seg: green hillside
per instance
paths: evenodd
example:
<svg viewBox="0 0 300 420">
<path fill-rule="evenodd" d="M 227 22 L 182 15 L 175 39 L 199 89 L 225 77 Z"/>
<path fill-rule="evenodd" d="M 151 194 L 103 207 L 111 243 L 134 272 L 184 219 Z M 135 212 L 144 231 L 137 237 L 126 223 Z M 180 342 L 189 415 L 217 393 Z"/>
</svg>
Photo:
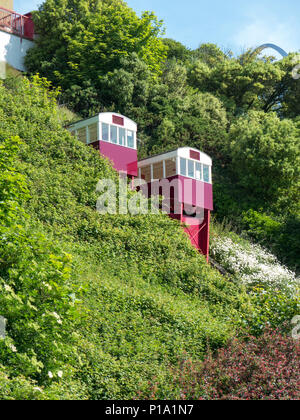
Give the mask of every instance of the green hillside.
<svg viewBox="0 0 300 420">
<path fill-rule="evenodd" d="M 32 84 L 26 79 L 10 79 L 0 86 L 1 131 L 1 253 L 0 265 L 1 287 L 1 312 L 8 322 L 6 339 L 0 342 L 1 359 L 0 398 L 133 398 L 146 387 L 148 382 L 155 376 L 158 383 L 168 384 L 169 366 L 175 363 L 185 353 L 196 360 L 201 359 L 209 347 L 215 349 L 225 344 L 241 325 L 256 325 L 260 311 L 260 303 L 247 296 L 242 286 L 230 281 L 208 266 L 205 260 L 193 249 L 178 223 L 164 215 L 138 216 L 107 215 L 101 217 L 95 210 L 97 180 L 105 178 L 117 179 L 116 174 L 107 161 L 75 139 L 62 127 L 54 95 L 44 90 L 45 82 L 36 77 Z M 292 315 L 297 306 L 291 299 L 287 311 Z M 165 384 L 162 392 L 168 395 L 168 388 Z"/>
<path fill-rule="evenodd" d="M 299 347 L 291 337 L 291 320 L 299 314 L 299 279 L 295 274 L 299 267 L 299 170 L 300 166 L 299 83 L 290 77 L 294 54 L 276 63 L 271 57 L 260 58 L 250 50 L 236 58 L 211 44 L 206 44 L 193 51 L 170 39 L 162 40 L 162 23 L 149 11 L 140 18 L 121 0 L 46 0 L 34 17 L 39 36 L 26 58 L 28 77 L 14 76 L 0 82 L 0 327 L 7 319 L 5 336 L 0 337 L 0 399 L 131 399 L 135 398 L 256 399 L 299 399 Z M 102 111 L 120 112 L 138 122 L 141 157 L 183 146 L 197 147 L 213 156 L 215 213 L 212 225 L 211 255 L 227 274 L 222 276 L 194 249 L 179 223 L 161 213 L 156 215 L 100 215 L 96 210 L 98 180 L 110 179 L 118 186 L 119 179 L 110 162 L 72 136 L 65 127 L 68 123 Z M 127 198 L 138 200 L 139 195 L 128 187 Z"/>
<path fill-rule="evenodd" d="M 293 270 L 300 271 L 300 194 L 300 146 L 299 105 L 300 83 L 292 74 L 298 56 L 296 51 L 280 61 L 271 56 L 263 56 L 251 49 L 236 56 L 230 51 L 224 51 L 215 44 L 203 44 L 193 51 L 174 40 L 163 38 L 163 23 L 151 12 L 146 12 L 140 17 L 122 0 L 46 0 L 33 16 L 38 36 L 33 48 L 29 50 L 25 62 L 30 75 L 40 74 L 62 89 L 59 100 L 83 118 L 104 111 L 119 112 L 137 122 L 139 130 L 139 156 L 144 157 L 184 146 L 195 147 L 208 153 L 213 159 L 215 215 L 220 223 L 226 218 L 239 232 L 243 231 L 253 240 L 266 247 Z"/>
<path fill-rule="evenodd" d="M 132 398 L 156 375 L 159 381 L 165 381 L 169 363 L 174 363 L 183 352 L 200 359 L 209 343 L 212 348 L 220 347 L 234 332 L 233 323 L 237 325 L 241 314 L 247 314 L 250 304 L 241 287 L 233 285 L 206 264 L 205 259 L 194 250 L 179 225 L 164 215 L 140 216 L 101 216 L 95 211 L 97 180 L 104 178 L 116 179 L 116 174 L 107 161 L 72 137 L 62 126 L 55 99 L 45 91 L 40 80 L 36 77 L 33 83 L 23 79 L 10 79 L 0 88 L 1 130 L 1 196 L 1 258 L 0 262 L 1 288 L 1 313 L 8 320 L 7 339 L 0 342 L 2 368 L 0 387 L 1 397 L 36 396 L 105 398 Z M 46 388 L 44 392 L 35 391 L 21 376 Z M 63 375 L 62 379 L 56 375 L 61 371 Z"/>
</svg>

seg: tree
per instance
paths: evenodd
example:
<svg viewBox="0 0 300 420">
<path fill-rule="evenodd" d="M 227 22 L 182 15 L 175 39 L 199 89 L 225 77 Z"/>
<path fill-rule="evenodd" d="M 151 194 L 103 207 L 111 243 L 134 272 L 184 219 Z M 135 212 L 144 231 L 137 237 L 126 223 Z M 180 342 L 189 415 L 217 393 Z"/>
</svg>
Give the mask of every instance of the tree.
<svg viewBox="0 0 300 420">
<path fill-rule="evenodd" d="M 121 113 L 125 113 L 128 115 L 132 112 L 132 108 L 143 108 L 147 102 L 150 87 L 152 80 L 150 71 L 145 62 L 140 59 L 136 53 L 132 53 L 130 56 L 122 57 L 120 61 L 120 67 L 111 72 L 109 72 L 103 77 L 101 93 L 106 106 L 109 107 L 113 106 Z"/>
<path fill-rule="evenodd" d="M 187 85 L 187 69 L 181 64 L 179 64 L 175 61 L 170 61 L 166 67 L 163 73 L 161 84 L 158 85 L 151 91 L 148 103 L 148 111 L 150 111 L 153 117 L 153 123 L 147 134 L 151 135 L 151 139 L 149 143 L 149 148 L 152 154 L 188 145 L 191 147 L 195 147 L 207 152 L 213 152 L 224 140 L 228 123 L 225 109 L 222 105 L 221 101 L 211 94 L 196 92 Z"/>
<path fill-rule="evenodd" d="M 131 8 L 122 0 L 46 0 L 34 17 L 38 37 L 34 46 L 28 53 L 26 60 L 26 65 L 30 73 L 38 72 L 63 89 L 63 99 L 74 107 L 76 111 L 88 114 L 99 110 L 103 104 L 101 89 L 103 77 L 121 66 L 122 58 L 127 57 L 134 53 L 146 63 L 154 79 L 159 75 L 166 56 L 166 48 L 159 37 L 162 33 L 162 24 L 153 13 L 146 12 L 139 18 Z"/>
<path fill-rule="evenodd" d="M 210 67 L 215 67 L 217 64 L 222 62 L 230 57 L 232 53 L 228 51 L 228 55 L 221 51 L 221 50 L 217 45 L 209 43 L 205 43 L 207 44 L 201 44 L 200 47 L 192 52 L 194 58 L 199 60 L 204 63 Z"/>
<path fill-rule="evenodd" d="M 299 99 L 300 93 L 300 83 L 298 78 L 293 77 L 293 70 L 298 63 L 299 65 L 299 54 L 290 54 L 290 55 L 277 63 L 275 64 L 279 69 L 285 73 L 285 75 L 280 82 L 276 87 L 275 92 L 269 103 L 267 105 L 269 108 L 273 106 L 272 99 L 274 102 L 278 98 L 279 115 L 284 118 L 296 118 L 300 116 L 300 103 Z"/>
<path fill-rule="evenodd" d="M 234 116 L 238 116 L 253 109 L 259 110 L 263 109 L 272 97 L 270 110 L 274 109 L 279 106 L 279 98 L 276 92 L 277 85 L 281 82 L 286 73 L 281 69 L 269 61 L 259 60 L 253 59 L 242 61 L 238 59 L 223 60 L 212 67 L 200 60 L 196 61 L 191 67 L 189 71 L 189 82 L 191 86 L 200 90 L 212 93 L 221 99 L 229 112 Z"/>
<path fill-rule="evenodd" d="M 165 38 L 164 37 L 163 42 L 168 48 L 167 57 L 168 60 L 176 58 L 175 59 L 182 62 L 185 62 L 190 59 L 192 55 L 192 51 L 185 46 L 179 42 L 169 38 Z"/>
<path fill-rule="evenodd" d="M 239 184 L 244 187 L 251 193 L 253 193 L 267 201 L 271 201 L 275 202 L 283 197 L 287 197 L 299 190 L 300 160 L 300 132 L 296 125 L 290 120 L 280 120 L 275 113 L 271 113 L 267 114 L 261 111 L 252 111 L 245 117 L 241 117 L 237 121 L 231 128 L 229 135 L 229 145 L 235 177 Z"/>
<path fill-rule="evenodd" d="M 300 84 L 292 76 L 292 71 L 295 66 L 296 57 L 294 53 L 279 61 L 274 62 L 274 57 L 258 57 L 258 53 L 248 50 L 235 59 L 224 55 L 223 59 L 220 50 L 215 46 L 209 44 L 201 46 L 197 52 L 197 60 L 190 65 L 188 79 L 191 86 L 201 91 L 210 92 L 222 100 L 227 109 L 234 117 L 239 116 L 251 110 L 275 111 L 280 117 L 295 118 L 300 115 L 300 106 L 299 102 Z"/>
</svg>

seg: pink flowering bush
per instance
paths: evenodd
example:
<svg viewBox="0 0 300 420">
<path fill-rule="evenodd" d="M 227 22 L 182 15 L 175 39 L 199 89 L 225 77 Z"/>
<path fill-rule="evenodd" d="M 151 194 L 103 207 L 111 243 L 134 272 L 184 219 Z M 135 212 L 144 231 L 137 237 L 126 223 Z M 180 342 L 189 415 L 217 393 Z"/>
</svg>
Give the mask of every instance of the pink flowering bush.
<svg viewBox="0 0 300 420">
<path fill-rule="evenodd" d="M 139 397 L 153 399 L 168 398 L 186 400 L 285 400 L 300 400 L 300 364 L 300 343 L 276 331 L 268 330 L 259 338 L 248 335 L 243 342 L 235 338 L 227 347 L 222 349 L 214 356 L 210 353 L 202 363 L 196 363 L 186 359 L 182 360 L 177 368 L 172 370 L 172 382 L 170 386 L 168 395 L 162 393 L 156 384 L 151 384 L 149 393 Z"/>
</svg>

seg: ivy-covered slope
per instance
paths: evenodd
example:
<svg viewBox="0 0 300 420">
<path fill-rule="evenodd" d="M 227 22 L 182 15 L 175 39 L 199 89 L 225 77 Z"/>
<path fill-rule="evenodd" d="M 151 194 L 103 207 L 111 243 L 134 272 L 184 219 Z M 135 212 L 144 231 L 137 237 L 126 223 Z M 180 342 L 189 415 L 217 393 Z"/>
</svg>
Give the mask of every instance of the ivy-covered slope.
<svg viewBox="0 0 300 420">
<path fill-rule="evenodd" d="M 211 43 L 201 44 L 196 50 L 191 50 L 175 40 L 163 38 L 163 23 L 152 12 L 146 12 L 140 17 L 122 0 L 44 0 L 38 11 L 32 13 L 38 38 L 26 57 L 25 62 L 29 75 L 39 74 L 63 89 L 59 100 L 83 118 L 104 111 L 120 112 L 138 123 L 140 144 L 139 151 L 140 158 L 164 152 L 187 145 L 202 150 L 214 159 L 214 213 L 220 223 L 225 219 L 276 255 L 280 262 L 299 272 L 300 268 L 299 250 L 300 212 L 300 100 L 300 82 L 294 74 L 297 57 L 297 51 L 280 60 L 276 60 L 271 56 L 263 56 L 255 49 L 246 50 L 238 56 Z"/>
<path fill-rule="evenodd" d="M 97 198 L 96 185 L 99 179 L 109 178 L 117 181 L 117 176 L 109 162 L 71 136 L 62 125 L 54 93 L 47 93 L 48 83 L 36 77 L 32 82 L 22 78 L 10 79 L 0 85 L 0 136 L 1 146 L 0 203 L 1 207 L 0 266 L 0 315 L 7 319 L 7 332 L 5 340 L 0 340 L 0 398 L 133 398 L 155 375 L 160 383 L 167 383 L 168 365 L 174 363 L 183 351 L 200 359 L 208 346 L 215 348 L 225 343 L 243 319 L 248 317 L 251 306 L 242 289 L 232 284 L 211 268 L 190 244 L 178 223 L 163 215 L 136 216 L 122 215 L 100 216 L 95 210 Z"/>
</svg>

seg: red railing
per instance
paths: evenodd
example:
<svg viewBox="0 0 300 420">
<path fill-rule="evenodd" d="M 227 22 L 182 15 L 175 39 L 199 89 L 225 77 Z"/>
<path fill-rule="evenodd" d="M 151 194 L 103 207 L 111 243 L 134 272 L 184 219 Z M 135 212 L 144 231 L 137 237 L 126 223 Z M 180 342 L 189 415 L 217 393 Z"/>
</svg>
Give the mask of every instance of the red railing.
<svg viewBox="0 0 300 420">
<path fill-rule="evenodd" d="M 9 33 L 15 34 L 15 35 L 33 40 L 34 38 L 34 25 L 30 15 L 22 15 L 10 10 L 0 7 L 0 29 Z"/>
</svg>

